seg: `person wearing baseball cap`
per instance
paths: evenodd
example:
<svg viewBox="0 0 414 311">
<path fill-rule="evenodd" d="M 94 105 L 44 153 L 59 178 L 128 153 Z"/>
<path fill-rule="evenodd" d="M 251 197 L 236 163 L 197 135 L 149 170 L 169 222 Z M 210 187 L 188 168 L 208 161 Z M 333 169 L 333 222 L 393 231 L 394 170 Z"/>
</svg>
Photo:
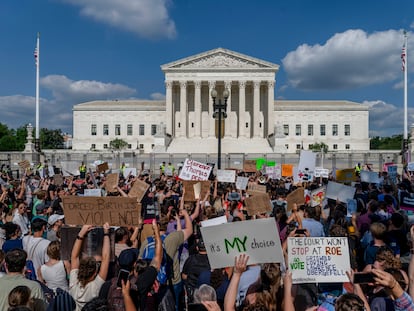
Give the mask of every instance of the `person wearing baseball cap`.
<svg viewBox="0 0 414 311">
<path fill-rule="evenodd" d="M 63 224 L 64 215 L 54 214 L 53 214 L 49 217 L 48 221 L 48 225 L 47 238 L 49 241 L 53 241 L 60 240 L 60 230 Z"/>
</svg>

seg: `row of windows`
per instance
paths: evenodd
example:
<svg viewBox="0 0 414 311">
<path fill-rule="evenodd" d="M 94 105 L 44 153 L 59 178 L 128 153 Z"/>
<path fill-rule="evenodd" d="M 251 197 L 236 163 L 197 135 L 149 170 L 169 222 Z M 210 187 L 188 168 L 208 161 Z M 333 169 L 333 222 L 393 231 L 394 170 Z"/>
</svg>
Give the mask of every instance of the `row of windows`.
<svg viewBox="0 0 414 311">
<path fill-rule="evenodd" d="M 96 144 L 91 144 L 91 148 L 92 150 L 96 150 Z M 103 144 L 103 149 L 107 149 L 109 148 L 109 144 Z M 138 149 L 144 149 L 144 144 L 139 144 L 138 147 Z M 132 144 L 128 144 L 127 149 L 132 149 Z M 151 146 L 153 149 L 154 145 L 154 144 L 152 144 Z"/>
<path fill-rule="evenodd" d="M 322 136 L 326 136 L 326 125 L 322 123 L 319 127 L 319 135 Z M 308 124 L 307 131 L 307 135 L 310 136 L 314 136 L 314 125 L 312 124 Z M 295 127 L 295 135 L 297 136 L 301 136 L 302 134 L 302 125 L 298 124 Z M 349 136 L 351 135 L 351 131 L 350 126 L 349 124 L 345 124 L 344 127 L 344 134 L 345 136 Z M 333 123 L 332 128 L 332 136 L 338 136 L 338 125 Z M 284 135 L 289 136 L 289 127 L 288 123 L 283 125 Z"/>
<path fill-rule="evenodd" d="M 121 125 L 119 124 L 115 124 L 114 130 L 114 134 L 117 136 L 121 136 Z M 107 124 L 103 124 L 102 134 L 105 136 L 109 135 L 109 125 Z M 97 133 L 97 125 L 92 123 L 91 128 L 91 135 L 96 137 Z M 127 128 L 127 136 L 132 136 L 133 134 L 133 125 L 128 123 Z M 145 135 L 145 125 L 140 123 L 139 128 L 139 135 L 141 136 Z M 151 135 L 155 135 L 157 130 L 157 125 L 152 123 L 151 128 Z"/>
<path fill-rule="evenodd" d="M 298 150 L 303 149 L 303 145 L 301 144 L 296 144 L 296 150 Z M 338 146 L 337 144 L 333 144 L 332 147 L 333 150 L 338 150 Z M 350 150 L 350 144 L 345 144 L 345 150 Z M 314 145 L 310 144 L 308 146 L 308 150 L 312 150 L 313 146 Z M 286 149 L 289 149 L 289 144 L 285 144 Z"/>
</svg>

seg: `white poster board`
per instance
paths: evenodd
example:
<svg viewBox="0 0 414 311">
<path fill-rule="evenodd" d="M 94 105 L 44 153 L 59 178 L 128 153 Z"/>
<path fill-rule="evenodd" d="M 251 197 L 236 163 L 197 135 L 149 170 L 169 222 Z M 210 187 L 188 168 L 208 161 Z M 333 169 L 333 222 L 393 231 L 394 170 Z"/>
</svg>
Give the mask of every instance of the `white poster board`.
<svg viewBox="0 0 414 311">
<path fill-rule="evenodd" d="M 102 195 L 101 189 L 84 189 L 84 196 L 101 197 Z"/>
<path fill-rule="evenodd" d="M 235 175 L 236 171 L 234 170 L 224 170 L 218 169 L 217 172 L 217 181 L 220 182 L 224 182 L 233 183 L 235 182 L 236 174 Z"/>
<path fill-rule="evenodd" d="M 165 176 L 173 176 L 173 170 L 172 168 L 167 166 L 167 167 L 164 168 L 164 172 Z"/>
<path fill-rule="evenodd" d="M 313 207 L 320 205 L 322 206 L 324 198 L 325 198 L 326 189 L 325 187 L 321 187 L 319 188 L 314 190 L 310 193 L 311 205 Z"/>
<path fill-rule="evenodd" d="M 221 217 L 217 217 L 206 220 L 200 222 L 202 227 L 206 227 L 219 225 L 227 223 L 227 217 L 225 216 L 219 216 Z"/>
<path fill-rule="evenodd" d="M 298 181 L 311 181 L 313 178 L 314 173 L 315 169 L 316 159 L 316 155 L 317 154 L 312 151 L 305 150 L 301 150 L 299 164 L 297 168 L 297 172 L 296 173 Z"/>
<path fill-rule="evenodd" d="M 339 183 L 329 181 L 327 187 L 326 193 L 325 197 L 330 199 L 337 200 L 337 199 L 341 202 L 346 203 L 349 199 L 353 199 L 356 189 L 356 188 Z"/>
<path fill-rule="evenodd" d="M 124 168 L 124 178 L 126 178 L 131 175 L 132 176 L 136 177 L 137 175 L 137 169 L 132 167 L 128 167 Z"/>
<path fill-rule="evenodd" d="M 272 179 L 281 179 L 282 175 L 281 172 L 281 165 L 279 164 L 274 165 L 276 166 L 268 166 L 264 169 L 266 169 L 266 175 L 270 177 Z"/>
<path fill-rule="evenodd" d="M 189 159 L 186 159 L 184 163 L 180 172 L 179 178 L 183 180 L 198 180 L 203 181 L 208 180 L 212 167 L 206 164 Z"/>
<path fill-rule="evenodd" d="M 246 190 L 248 184 L 249 178 L 247 177 L 237 176 L 236 183 L 236 189 L 241 190 Z"/>
<path fill-rule="evenodd" d="M 378 172 L 369 171 L 365 170 L 363 170 L 360 172 L 360 176 L 361 182 L 364 182 L 378 184 L 382 181 L 381 180 L 378 175 Z"/>
<path fill-rule="evenodd" d="M 306 283 L 336 283 L 349 282 L 346 272 L 351 270 L 348 243 L 347 237 L 288 237 L 288 269 L 292 272 L 293 284 Z"/>
<path fill-rule="evenodd" d="M 329 178 L 329 169 L 322 168 L 320 167 L 316 167 L 314 173 L 314 177 L 316 177 Z"/>
<path fill-rule="evenodd" d="M 245 254 L 249 255 L 249 259 L 248 264 L 255 264 L 275 262 L 283 262 L 284 259 L 276 223 L 274 218 L 266 218 L 264 219 L 250 220 L 200 228 L 207 252 L 211 268 L 212 269 L 234 266 L 234 258 L 241 254 Z"/>
</svg>

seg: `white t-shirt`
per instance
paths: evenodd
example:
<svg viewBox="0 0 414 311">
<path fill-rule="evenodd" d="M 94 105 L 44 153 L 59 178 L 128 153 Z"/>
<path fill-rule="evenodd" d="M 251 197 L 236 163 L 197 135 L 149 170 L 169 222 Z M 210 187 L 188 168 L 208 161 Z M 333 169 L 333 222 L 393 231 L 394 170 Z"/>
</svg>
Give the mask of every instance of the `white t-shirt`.
<svg viewBox="0 0 414 311">
<path fill-rule="evenodd" d="M 78 273 L 79 269 L 74 269 L 70 271 L 69 288 L 69 292 L 74 299 L 76 303 L 76 311 L 80 311 L 86 303 L 92 300 L 93 298 L 98 297 L 100 289 L 105 282 L 98 274 L 94 280 L 88 283 L 85 287 L 81 287 L 81 285 L 78 279 Z"/>
<path fill-rule="evenodd" d="M 28 236 L 24 236 L 22 241 L 23 245 L 23 249 L 27 252 L 27 258 L 32 260 L 36 272 L 39 267 L 49 260 L 49 258 L 47 255 L 47 248 L 50 243 L 50 241 L 41 237 L 34 237 L 30 235 Z"/>
</svg>

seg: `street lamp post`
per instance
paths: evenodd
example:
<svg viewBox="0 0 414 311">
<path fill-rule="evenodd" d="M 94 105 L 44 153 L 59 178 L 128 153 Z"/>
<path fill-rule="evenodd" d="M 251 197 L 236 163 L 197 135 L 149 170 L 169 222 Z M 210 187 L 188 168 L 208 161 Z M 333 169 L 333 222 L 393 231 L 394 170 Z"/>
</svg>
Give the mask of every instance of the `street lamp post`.
<svg viewBox="0 0 414 311">
<path fill-rule="evenodd" d="M 213 107 L 214 111 L 213 118 L 217 120 L 218 120 L 218 145 L 217 164 L 217 168 L 221 170 L 221 149 L 222 127 L 222 123 L 221 125 L 222 119 L 228 118 L 227 117 L 226 111 L 227 109 L 227 102 L 229 95 L 229 91 L 226 89 L 224 90 L 222 95 L 224 99 L 224 100 L 223 104 L 221 99 L 218 99 L 218 103 L 216 103 L 217 93 L 217 92 L 214 88 L 211 92 L 211 96 L 213 100 Z"/>
</svg>

